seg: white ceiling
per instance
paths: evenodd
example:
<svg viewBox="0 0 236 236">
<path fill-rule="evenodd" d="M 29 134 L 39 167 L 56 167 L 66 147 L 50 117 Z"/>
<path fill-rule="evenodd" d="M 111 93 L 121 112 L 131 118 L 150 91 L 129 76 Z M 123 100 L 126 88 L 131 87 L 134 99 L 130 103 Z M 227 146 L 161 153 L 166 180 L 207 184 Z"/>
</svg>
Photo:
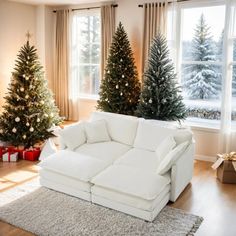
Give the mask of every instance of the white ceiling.
<svg viewBox="0 0 236 236">
<path fill-rule="evenodd" d="M 48 5 L 65 5 L 78 4 L 82 4 L 98 2 L 102 2 L 105 0 L 9 0 L 11 1 L 23 3 L 35 5 L 39 5 L 43 4 Z"/>
</svg>

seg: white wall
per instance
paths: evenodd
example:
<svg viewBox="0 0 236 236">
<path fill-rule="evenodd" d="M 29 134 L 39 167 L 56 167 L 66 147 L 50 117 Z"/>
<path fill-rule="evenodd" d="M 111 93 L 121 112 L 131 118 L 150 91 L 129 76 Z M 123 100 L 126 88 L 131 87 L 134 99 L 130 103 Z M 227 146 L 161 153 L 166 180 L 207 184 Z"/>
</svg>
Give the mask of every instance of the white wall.
<svg viewBox="0 0 236 236">
<path fill-rule="evenodd" d="M 13 71 L 15 61 L 17 53 L 22 45 L 27 41 L 25 35 L 28 30 L 35 36 L 36 21 L 35 16 L 35 7 L 28 5 L 5 1 L 6 0 L 0 0 L 0 107 L 2 107 L 4 94 L 6 93 L 8 84 L 10 80 L 11 76 L 11 72 Z M 35 43 L 35 38 L 31 38 L 32 42 Z"/>
</svg>

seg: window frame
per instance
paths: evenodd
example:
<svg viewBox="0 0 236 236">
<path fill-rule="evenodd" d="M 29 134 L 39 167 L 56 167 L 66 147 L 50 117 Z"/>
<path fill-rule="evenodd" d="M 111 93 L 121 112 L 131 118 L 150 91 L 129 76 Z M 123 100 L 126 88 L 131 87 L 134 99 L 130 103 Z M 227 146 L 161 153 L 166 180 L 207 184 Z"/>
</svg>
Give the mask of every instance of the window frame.
<svg viewBox="0 0 236 236">
<path fill-rule="evenodd" d="M 80 90 L 80 82 L 79 67 L 84 67 L 88 66 L 89 68 L 90 79 L 92 82 L 92 77 L 91 68 L 96 65 L 99 69 L 99 76 L 98 80 L 100 86 L 101 74 L 101 24 L 101 13 L 99 9 L 83 9 L 85 10 L 78 11 L 74 14 L 79 17 L 88 16 L 98 16 L 100 21 L 100 28 L 99 26 L 100 37 L 99 42 L 86 42 L 89 46 L 89 52 L 91 53 L 93 44 L 94 45 L 100 45 L 99 62 L 97 63 L 92 62 L 92 58 L 90 56 L 89 58 L 89 62 L 78 62 L 75 66 L 72 62 L 71 71 L 76 70 L 77 70 L 76 76 L 77 80 L 75 84 L 77 85 L 76 91 L 75 93 L 75 89 L 71 88 L 72 91 L 69 92 L 73 94 L 71 97 L 76 96 L 77 99 L 82 100 L 97 100 L 99 99 L 99 95 L 94 93 L 82 93 Z M 89 89 L 90 91 L 95 90 L 95 89 L 91 84 Z M 73 47 L 73 43 L 72 44 L 71 50 L 77 50 L 78 50 L 78 46 L 74 49 Z M 72 24 L 71 31 L 73 30 L 73 18 L 72 20 Z M 71 56 L 71 61 L 73 61 L 72 57 Z M 72 39 L 71 41 L 72 43 L 74 41 Z M 74 17 L 74 16 L 75 15 L 71 16 Z M 73 36 L 73 31 L 72 34 Z"/>
<path fill-rule="evenodd" d="M 182 60 L 182 43 L 183 21 L 183 10 L 186 9 L 203 7 L 226 6 L 226 0 L 217 0 L 213 2 L 210 2 L 206 0 L 193 0 L 189 1 L 178 2 L 176 8 L 176 40 L 175 38 L 176 44 L 176 67 L 177 79 L 181 86 L 182 84 L 182 69 L 181 69 L 183 65 L 194 64 L 210 65 L 221 66 L 222 68 L 222 72 L 223 74 L 223 69 L 225 65 L 224 60 L 224 54 L 222 61 L 190 61 Z M 184 122 L 194 127 L 196 127 L 213 130 L 220 130 L 220 124 L 221 120 L 213 120 L 193 117 L 193 119 L 189 118 Z M 231 71 L 233 70 L 233 66 L 236 65 L 236 61 L 233 61 L 233 57 L 232 60 L 227 66 L 229 66 Z M 229 44 L 231 45 L 227 45 L 228 49 L 233 52 L 233 44 Z M 226 7 L 225 10 L 224 28 L 225 28 L 227 15 L 226 12 Z M 221 105 L 220 109 L 222 110 L 222 103 L 223 99 L 221 97 L 220 101 Z M 233 41 L 233 38 L 230 39 Z M 236 124 L 235 127 L 236 129 Z"/>
</svg>

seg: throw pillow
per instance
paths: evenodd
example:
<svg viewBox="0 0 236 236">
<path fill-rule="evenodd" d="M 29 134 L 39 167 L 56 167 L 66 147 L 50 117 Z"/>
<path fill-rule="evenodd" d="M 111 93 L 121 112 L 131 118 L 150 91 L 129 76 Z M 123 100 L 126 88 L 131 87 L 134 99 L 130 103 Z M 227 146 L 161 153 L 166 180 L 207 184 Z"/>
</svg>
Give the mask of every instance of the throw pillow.
<svg viewBox="0 0 236 236">
<path fill-rule="evenodd" d="M 165 156 L 165 157 L 160 163 L 157 169 L 157 174 L 162 175 L 166 173 L 170 170 L 172 166 L 178 159 L 181 155 L 186 149 L 189 144 L 189 142 L 187 141 L 185 142 L 180 144 Z"/>
<path fill-rule="evenodd" d="M 84 122 L 78 122 L 78 123 L 71 125 L 68 126 L 61 130 L 59 133 L 61 141 L 61 143 L 65 144 L 66 147 L 63 148 L 69 147 L 68 148 L 69 150 L 73 150 L 86 142 L 86 138 L 84 130 Z"/>
<path fill-rule="evenodd" d="M 87 138 L 87 143 L 91 143 L 89 144 L 100 142 L 106 142 L 111 140 L 107 129 L 106 122 L 105 120 L 96 120 L 98 121 L 87 122 L 85 125 L 85 130 Z"/>
<path fill-rule="evenodd" d="M 167 136 L 169 137 L 165 138 L 157 148 L 155 152 L 158 159 L 158 163 L 160 163 L 165 157 L 176 145 L 176 143 L 173 137 L 174 136 Z"/>
</svg>

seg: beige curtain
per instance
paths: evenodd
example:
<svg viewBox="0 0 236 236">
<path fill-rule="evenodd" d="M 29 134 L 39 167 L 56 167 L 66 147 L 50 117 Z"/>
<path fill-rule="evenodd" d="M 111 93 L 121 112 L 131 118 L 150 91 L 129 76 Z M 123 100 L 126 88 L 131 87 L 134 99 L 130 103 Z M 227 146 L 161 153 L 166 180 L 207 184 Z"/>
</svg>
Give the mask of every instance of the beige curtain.
<svg viewBox="0 0 236 236">
<path fill-rule="evenodd" d="M 54 68 L 53 89 L 55 96 L 55 101 L 57 105 L 60 110 L 60 115 L 66 117 L 64 118 L 69 119 L 69 87 L 68 89 L 69 83 L 69 14 L 69 10 L 56 10 L 56 21 L 55 44 L 55 49 Z"/>
<path fill-rule="evenodd" d="M 148 57 L 149 49 L 151 45 L 153 39 L 157 34 L 159 32 L 166 36 L 167 28 L 167 11 L 168 5 L 167 1 L 161 1 L 163 2 L 149 3 L 145 3 L 143 7 L 144 9 L 144 16 L 143 37 L 143 41 L 142 62 L 142 71 L 144 71 L 146 62 Z"/>
<path fill-rule="evenodd" d="M 109 53 L 109 49 L 111 44 L 113 35 L 115 31 L 115 8 L 111 5 L 105 5 L 101 7 L 101 36 L 102 34 L 101 41 L 101 78 L 103 78 L 104 70 L 106 65 L 106 61 Z"/>
</svg>

